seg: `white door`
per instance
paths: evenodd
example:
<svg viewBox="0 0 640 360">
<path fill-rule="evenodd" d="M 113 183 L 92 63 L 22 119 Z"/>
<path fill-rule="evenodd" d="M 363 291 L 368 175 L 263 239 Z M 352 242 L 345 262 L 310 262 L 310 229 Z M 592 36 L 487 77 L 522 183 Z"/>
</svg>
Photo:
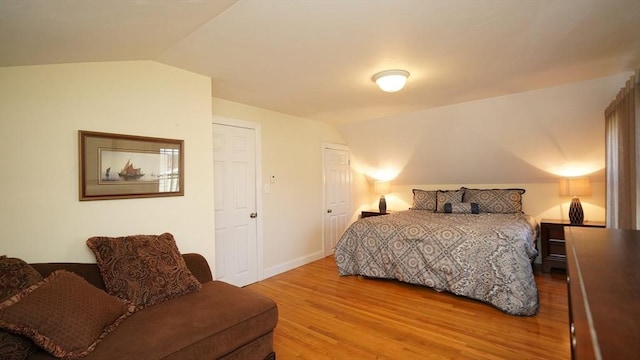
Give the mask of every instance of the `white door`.
<svg viewBox="0 0 640 360">
<path fill-rule="evenodd" d="M 350 153 L 347 147 L 337 145 L 325 145 L 324 150 L 325 204 L 324 231 L 324 250 L 325 256 L 333 254 L 336 244 L 346 229 L 351 217 L 350 205 L 351 193 Z"/>
<path fill-rule="evenodd" d="M 257 234 L 256 175 L 256 140 L 255 130 L 246 128 L 217 124 L 213 124 L 214 192 L 215 222 L 215 279 L 239 286 L 243 286 L 256 282 L 258 278 Z"/>
</svg>

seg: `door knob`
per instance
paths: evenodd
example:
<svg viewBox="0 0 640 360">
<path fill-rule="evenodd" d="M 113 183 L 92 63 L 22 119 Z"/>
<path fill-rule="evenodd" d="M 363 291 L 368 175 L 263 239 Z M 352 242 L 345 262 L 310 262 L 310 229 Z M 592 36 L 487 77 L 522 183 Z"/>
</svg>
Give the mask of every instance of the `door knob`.
<svg viewBox="0 0 640 360">
<path fill-rule="evenodd" d="M 257 217 L 257 213 L 253 212 L 255 213 L 251 213 L 250 215 L 250 218 L 256 218 Z"/>
<path fill-rule="evenodd" d="M 328 213 L 332 213 L 332 209 L 328 209 L 327 212 Z"/>
</svg>

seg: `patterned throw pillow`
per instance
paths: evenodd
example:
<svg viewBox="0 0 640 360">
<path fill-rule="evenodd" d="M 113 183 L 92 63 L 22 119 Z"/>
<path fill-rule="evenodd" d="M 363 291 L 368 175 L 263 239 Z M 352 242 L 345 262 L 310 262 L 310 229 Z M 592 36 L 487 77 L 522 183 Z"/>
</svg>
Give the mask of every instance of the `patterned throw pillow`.
<svg viewBox="0 0 640 360">
<path fill-rule="evenodd" d="M 479 214 L 479 208 L 477 203 L 467 203 L 461 202 L 463 203 L 456 203 L 454 204 L 450 203 L 446 203 L 444 207 L 444 213 L 463 214 Z"/>
<path fill-rule="evenodd" d="M 413 210 L 428 210 L 435 211 L 436 209 L 437 196 L 437 191 L 429 191 L 417 189 L 413 189 L 413 206 L 410 208 Z"/>
<path fill-rule="evenodd" d="M 0 259 L 0 303 L 7 299 L 25 289 L 40 282 L 43 278 L 36 270 L 24 261 L 20 259 L 3 256 Z M 15 360 L 22 360 L 27 358 L 31 354 L 38 348 L 30 340 L 24 337 L 0 330 L 0 359 Z"/>
<path fill-rule="evenodd" d="M 178 249 L 172 234 L 165 233 L 160 235 L 138 235 L 114 238 L 106 237 L 93 237 L 87 240 L 87 244 L 94 253 L 108 293 L 131 302 L 139 309 L 153 305 L 179 296 L 199 291 L 203 286 L 188 269 L 181 254 Z"/>
<path fill-rule="evenodd" d="M 45 350 L 55 356 L 74 359 L 85 356 L 93 350 L 99 341 L 111 331 L 123 320 L 133 312 L 133 307 L 95 287 L 76 274 L 63 270 L 58 270 L 39 283 L 24 290 L 0 304 L 0 327 L 28 337 Z"/>
<path fill-rule="evenodd" d="M 449 191 L 437 190 L 437 210 L 436 212 L 440 213 L 444 212 L 444 207 L 446 203 L 456 204 L 457 203 L 461 203 L 463 198 L 464 190 L 455 190 Z"/>
<path fill-rule="evenodd" d="M 478 203 L 480 213 L 522 213 L 522 194 L 526 193 L 524 189 L 472 189 L 462 188 L 464 191 L 464 202 L 471 202 Z"/>
<path fill-rule="evenodd" d="M 37 349 L 36 345 L 28 339 L 19 335 L 12 334 L 4 330 L 0 330 L 0 359 L 7 360 L 25 360 Z"/>
<path fill-rule="evenodd" d="M 0 303 L 24 289 L 39 282 L 44 278 L 32 267 L 24 261 L 20 259 L 3 256 L 0 259 Z"/>
</svg>

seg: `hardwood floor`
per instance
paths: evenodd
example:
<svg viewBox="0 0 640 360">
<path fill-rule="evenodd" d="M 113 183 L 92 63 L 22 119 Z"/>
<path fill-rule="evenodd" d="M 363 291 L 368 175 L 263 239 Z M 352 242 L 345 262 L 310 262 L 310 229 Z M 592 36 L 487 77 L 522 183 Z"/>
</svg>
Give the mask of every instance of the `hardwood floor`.
<svg viewBox="0 0 640 360">
<path fill-rule="evenodd" d="M 279 322 L 275 331 L 275 351 L 279 360 L 296 359 L 564 359 L 570 359 L 566 278 L 565 273 L 536 274 L 541 308 L 535 317 L 523 317 L 508 315 L 485 303 L 426 288 L 388 280 L 379 280 L 353 276 L 339 277 L 333 256 L 318 261 L 248 286 L 251 290 L 274 299 L 279 306 Z"/>
</svg>

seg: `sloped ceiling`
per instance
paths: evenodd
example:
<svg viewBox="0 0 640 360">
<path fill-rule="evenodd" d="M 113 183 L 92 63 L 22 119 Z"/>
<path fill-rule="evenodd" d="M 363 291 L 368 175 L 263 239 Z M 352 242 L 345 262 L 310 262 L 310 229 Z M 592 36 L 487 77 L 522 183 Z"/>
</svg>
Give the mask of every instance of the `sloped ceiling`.
<svg viewBox="0 0 640 360">
<path fill-rule="evenodd" d="M 0 0 L 0 66 L 124 60 L 153 60 L 212 77 L 213 96 L 310 119 L 345 124 L 411 113 L 437 107 L 603 77 L 634 69 L 640 62 L 640 0 L 505 1 L 501 0 L 315 0 L 297 1 L 275 0 L 117 0 Z M 400 67 L 411 73 L 407 87 L 401 92 L 390 94 L 380 92 L 370 78 L 375 72 Z"/>
<path fill-rule="evenodd" d="M 604 110 L 630 76 L 622 73 L 612 76 L 508 95 L 419 111 L 389 118 L 337 125 L 352 150 L 356 169 L 374 179 L 392 179 L 395 185 L 447 184 L 500 184 L 555 183 L 560 177 L 588 175 L 593 181 L 604 182 L 605 153 Z"/>
</svg>

